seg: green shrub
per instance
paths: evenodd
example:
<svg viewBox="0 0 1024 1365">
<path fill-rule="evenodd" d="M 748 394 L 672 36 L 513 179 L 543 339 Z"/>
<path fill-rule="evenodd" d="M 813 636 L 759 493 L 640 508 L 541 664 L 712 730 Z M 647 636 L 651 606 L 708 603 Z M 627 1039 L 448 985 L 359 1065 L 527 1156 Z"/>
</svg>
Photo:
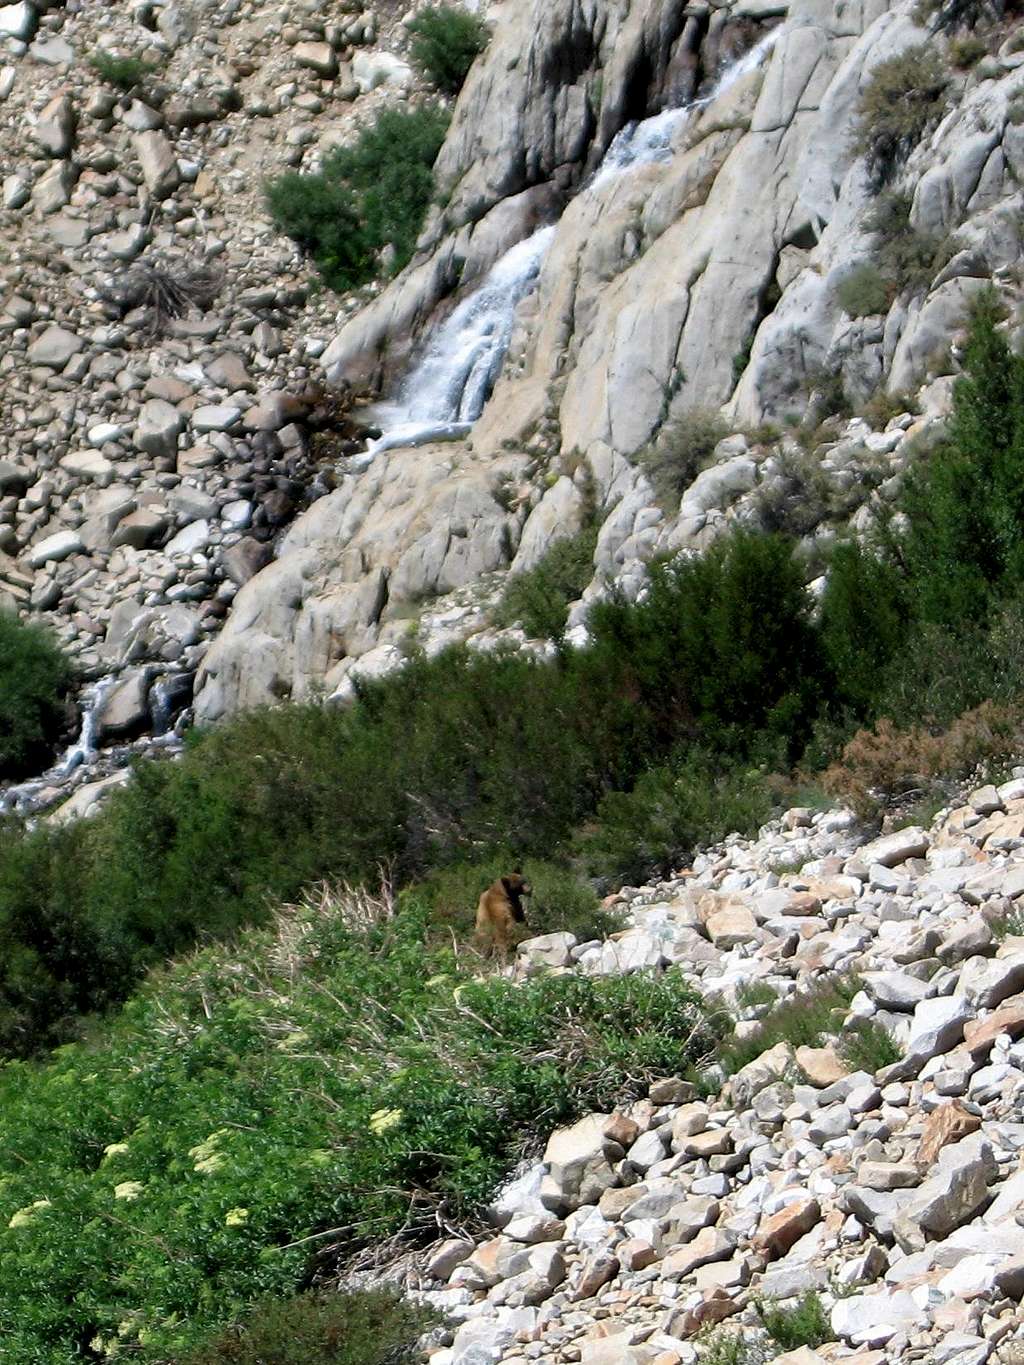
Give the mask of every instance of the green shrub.
<svg viewBox="0 0 1024 1365">
<path fill-rule="evenodd" d="M 973 33 L 950 39 L 948 48 L 950 60 L 953 66 L 959 69 L 967 69 L 973 66 L 987 55 L 989 45 L 980 35 Z"/>
<path fill-rule="evenodd" d="M 230 1323 L 245 1323 L 242 1360 L 260 1361 L 289 1331 L 312 1353 L 335 1316 L 316 1302 L 248 1315 L 247 1303 L 292 1294 L 317 1270 L 322 1278 L 362 1247 L 395 1235 L 411 1246 L 435 1236 L 439 1221 L 465 1225 L 524 1154 L 536 1154 L 550 1127 L 640 1096 L 655 1075 L 684 1074 L 712 1051 L 717 1037 L 680 971 L 606 979 L 556 975 L 516 984 L 500 978 L 473 980 L 451 948 L 431 946 L 428 910 L 409 896 L 397 912 L 387 899 L 352 893 L 310 899 L 229 947 L 206 950 L 149 983 L 101 1037 L 62 1049 L 45 1065 L 10 1063 L 0 1070 L 5 1143 L 0 1154 L 0 1331 L 11 1359 L 70 1365 L 87 1345 L 97 1357 L 179 1361 Z M 216 1361 L 233 1345 L 230 1333 L 198 1359 Z M 402 1343 L 405 1326 L 395 1307 L 395 1345 Z"/>
<path fill-rule="evenodd" d="M 428 7 L 421 11 L 407 27 L 412 39 L 410 54 L 414 68 L 437 89 L 449 95 L 458 95 L 475 58 L 487 46 L 488 32 L 486 25 L 476 16 L 458 6 L 442 4 Z"/>
<path fill-rule="evenodd" d="M 614 600 L 595 605 L 589 617 L 597 665 L 624 669 L 628 686 L 655 728 L 662 754 L 674 750 L 682 738 L 744 755 L 771 736 L 799 748 L 815 707 L 821 666 L 802 572 L 793 555 L 792 543 L 783 537 L 738 530 L 720 538 L 704 555 L 652 565 L 646 597 L 636 607 Z"/>
<path fill-rule="evenodd" d="M 915 16 L 920 23 L 928 23 L 934 32 L 952 32 L 960 28 L 973 29 L 986 23 L 1001 20 L 1007 12 L 1018 8 L 1012 0 L 919 0 Z"/>
<path fill-rule="evenodd" d="M 796 1304 L 788 1308 L 771 1302 L 759 1301 L 757 1305 L 758 1314 L 766 1331 L 783 1352 L 793 1351 L 801 1347 L 813 1348 L 834 1339 L 828 1316 L 817 1291 L 807 1291 Z"/>
<path fill-rule="evenodd" d="M 597 542 L 597 527 L 590 527 L 553 543 L 533 568 L 509 578 L 495 613 L 495 622 L 500 626 L 521 625 L 528 636 L 556 640 L 561 638 L 567 621 L 570 604 L 580 598 L 594 574 L 594 554 Z"/>
<path fill-rule="evenodd" d="M 864 224 L 876 239 L 875 263 L 881 275 L 895 293 L 905 289 L 917 292 L 928 288 L 938 273 L 956 251 L 953 238 L 942 238 L 914 227 L 911 222 L 912 196 L 899 190 L 887 190 L 880 193 Z"/>
<path fill-rule="evenodd" d="M 765 1365 L 768 1355 L 762 1339 L 758 1339 L 739 1328 L 719 1326 L 697 1338 L 702 1348 L 698 1365 Z"/>
<path fill-rule="evenodd" d="M 9 779 L 30 774 L 42 768 L 51 757 L 62 730 L 69 722 L 67 702 L 73 679 L 73 667 L 55 640 L 40 628 L 24 624 L 14 614 L 0 611 L 0 779 Z"/>
<path fill-rule="evenodd" d="M 784 1041 L 795 1048 L 802 1046 L 816 1047 L 837 1037 L 850 1003 L 860 986 L 855 978 L 831 978 L 821 981 L 810 990 L 793 995 L 776 1005 L 759 1023 L 757 1031 L 747 1038 L 729 1040 L 719 1050 L 717 1059 L 727 1075 L 733 1075 L 765 1052 Z"/>
<path fill-rule="evenodd" d="M 866 262 L 855 267 L 840 283 L 837 290 L 837 298 L 842 309 L 852 318 L 859 318 L 886 312 L 892 302 L 893 290 L 876 266 Z"/>
<path fill-rule="evenodd" d="M 349 1292 L 308 1292 L 291 1299 L 259 1301 L 243 1323 L 233 1326 L 200 1349 L 185 1356 L 179 1365 L 414 1365 L 421 1357 L 415 1344 L 435 1318 L 423 1305 L 415 1305 L 386 1289 Z"/>
<path fill-rule="evenodd" d="M 868 551 L 855 541 L 837 546 L 830 559 L 828 579 L 821 606 L 820 633 L 824 653 L 836 681 L 832 700 L 840 709 L 848 707 L 855 715 L 867 715 L 878 693 L 880 677 L 905 644 L 909 611 L 903 579 L 889 561 Z"/>
<path fill-rule="evenodd" d="M 854 142 L 854 153 L 865 158 L 869 176 L 875 188 L 879 189 L 892 180 L 910 153 L 938 122 L 945 108 L 945 90 L 948 79 L 937 55 L 929 44 L 920 44 L 883 61 L 874 67 L 861 96 Z"/>
<path fill-rule="evenodd" d="M 702 409 L 693 409 L 668 422 L 654 442 L 639 453 L 638 460 L 650 479 L 659 500 L 672 510 L 678 508 L 680 498 L 701 471 L 712 465 L 716 445 L 729 434 L 728 427 L 714 411 Z"/>
<path fill-rule="evenodd" d="M 734 831 L 749 837 L 772 815 L 773 795 L 762 775 L 741 765 L 728 765 L 706 753 L 688 751 L 671 764 L 657 767 L 642 775 L 630 792 L 608 792 L 598 807 L 595 818 L 580 834 L 576 847 L 587 873 L 613 884 L 638 884 L 655 875 L 666 875 L 689 862 L 697 850 Z"/>
<path fill-rule="evenodd" d="M 892 1034 L 878 1023 L 869 1020 L 859 1022 L 853 1027 L 845 1031 L 840 1044 L 840 1051 L 845 1061 L 855 1070 L 862 1070 L 871 1074 L 902 1059 L 903 1053 Z"/>
<path fill-rule="evenodd" d="M 108 52 L 98 51 L 89 56 L 89 64 L 101 79 L 126 93 L 136 90 L 159 70 L 154 64 L 138 57 L 120 56 Z"/>
<path fill-rule="evenodd" d="M 410 259 L 433 192 L 433 165 L 444 139 L 449 116 L 437 107 L 425 106 L 406 111 L 382 110 L 373 125 L 362 130 L 353 146 L 336 148 L 325 157 L 322 170 L 315 174 L 287 173 L 266 183 L 266 202 L 275 225 L 312 257 L 328 286 L 338 290 L 353 288 L 370 280 L 379 272 L 381 253 L 388 247 L 392 254 L 390 273 L 397 273 Z"/>
</svg>

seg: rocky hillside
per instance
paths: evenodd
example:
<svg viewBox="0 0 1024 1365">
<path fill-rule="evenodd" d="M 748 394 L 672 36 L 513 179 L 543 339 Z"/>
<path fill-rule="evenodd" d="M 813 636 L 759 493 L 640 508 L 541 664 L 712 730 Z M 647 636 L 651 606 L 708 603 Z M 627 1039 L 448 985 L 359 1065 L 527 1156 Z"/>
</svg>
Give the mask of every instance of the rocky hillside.
<svg viewBox="0 0 1024 1365">
<path fill-rule="evenodd" d="M 68 6 L 21 2 L 0 8 L 2 170 L 0 564 L 3 601 L 54 626 L 91 680 L 107 676 L 84 749 L 166 729 L 194 691 L 201 721 L 277 698 L 350 695 L 350 677 L 400 665 L 411 630 L 428 650 L 468 636 L 487 648 L 503 576 L 532 568 L 556 540 L 586 525 L 597 531 L 591 583 L 569 617 L 569 639 L 585 639 L 585 605 L 613 582 L 635 592 L 651 554 L 702 545 L 733 520 L 786 526 L 804 537 L 809 581 L 838 528 L 869 525 L 927 432 L 948 410 L 959 332 L 971 298 L 990 281 L 1015 306 L 1019 247 L 1020 64 L 1015 23 L 989 26 L 981 49 L 929 34 L 912 5 L 696 4 L 507 0 L 486 10 L 490 39 L 461 92 L 435 171 L 436 196 L 412 262 L 389 284 L 333 296 L 269 218 L 261 186 L 282 170 L 310 171 L 382 108 L 420 102 L 428 93 L 408 67 L 408 12 L 229 4 Z M 884 191 L 857 141 L 862 98 L 879 67 L 909 53 L 904 95 L 928 83 L 930 116 Z M 405 444 L 396 432 L 367 459 L 341 413 L 351 390 L 392 400 L 367 422 L 426 417 Z M 712 445 L 693 457 L 686 423 L 717 413 Z M 941 69 L 914 75 L 922 42 Z M 840 413 L 820 432 L 806 414 Z"/>
<path fill-rule="evenodd" d="M 431 1365 L 537 1361 L 608 1365 L 682 1365 L 705 1359 L 737 1365 L 914 1362 L 1016 1365 L 1024 1358 L 1021 1122 L 1024 955 L 1020 897 L 1024 884 L 1024 777 L 980 789 L 926 830 L 916 826 L 864 843 L 847 812 L 794 809 L 752 843 L 735 838 L 699 857 L 687 876 L 621 893 L 631 925 L 604 943 L 577 944 L 570 934 L 551 934 L 519 945 L 518 972 L 620 973 L 681 963 L 710 1005 L 740 1018 L 732 1056 L 749 1059 L 714 1098 L 698 1098 L 693 1086 L 671 1077 L 652 1085 L 649 1098 L 612 1114 L 594 1114 L 550 1136 L 544 1156 L 498 1195 L 491 1210 L 499 1231 L 487 1241 L 451 1240 L 433 1250 L 420 1281 L 424 1295 L 459 1322 L 450 1346 L 432 1352 Z"/>
<path fill-rule="evenodd" d="M 276 562 L 246 587 L 199 677 L 197 710 L 207 720 L 276 695 L 305 696 L 313 686 L 345 695 L 347 673 L 393 667 L 410 620 L 440 595 L 443 609 L 420 637 L 431 644 L 482 630 L 478 614 L 443 599 L 495 570 L 524 571 L 556 540 L 591 520 L 599 529 L 588 599 L 614 581 L 634 590 L 652 553 L 701 545 L 736 517 L 771 524 L 795 513 L 813 578 L 816 553 L 851 516 L 862 527 L 895 488 L 915 439 L 947 411 L 957 336 L 971 297 L 992 279 L 1014 301 L 1019 250 L 1019 54 L 1012 26 L 993 35 L 994 54 L 965 69 L 913 19 L 912 5 L 744 5 L 678 8 L 646 0 L 587 9 L 566 2 L 496 6 L 492 42 L 466 82 L 437 170 L 442 200 L 408 269 L 334 336 L 322 357 L 328 377 L 403 395 L 402 378 L 458 299 L 470 298 L 501 254 L 546 223 L 554 229 L 540 252 L 536 287 L 519 303 L 510 348 L 492 397 L 470 436 L 378 457 L 294 525 L 279 545 Z M 870 227 L 880 200 L 864 158 L 855 151 L 861 97 L 878 66 L 926 42 L 938 51 L 943 69 L 934 119 L 886 194 L 921 262 L 886 277 L 880 299 L 851 302 L 849 282 L 884 266 L 887 232 Z M 672 498 L 658 497 L 644 454 L 676 443 L 689 415 L 720 408 L 726 422 L 709 467 L 692 469 Z M 841 406 L 867 404 L 875 426 L 859 420 L 798 444 L 784 429 L 838 392 Z M 615 138 L 633 121 L 674 109 L 649 155 L 616 156 Z"/>
</svg>

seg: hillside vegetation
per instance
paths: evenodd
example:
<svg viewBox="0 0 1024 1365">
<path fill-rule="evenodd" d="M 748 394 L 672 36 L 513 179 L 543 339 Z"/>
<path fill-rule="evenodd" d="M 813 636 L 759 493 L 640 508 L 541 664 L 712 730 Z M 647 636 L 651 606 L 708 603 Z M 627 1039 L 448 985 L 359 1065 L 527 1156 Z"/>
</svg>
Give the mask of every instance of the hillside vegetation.
<svg viewBox="0 0 1024 1365">
<path fill-rule="evenodd" d="M 389 898 L 350 893 L 313 898 L 227 949 L 209 949 L 155 979 L 133 999 L 100 1043 L 63 1048 L 48 1065 L 9 1064 L 0 1074 L 5 1139 L 0 1157 L 0 1332 L 12 1359 L 56 1364 L 106 1356 L 167 1360 L 244 1313 L 249 1301 L 289 1291 L 360 1247 L 399 1235 L 412 1240 L 464 1222 L 549 1127 L 642 1090 L 652 1076 L 687 1070 L 712 1050 L 716 1035 L 680 974 L 603 979 L 547 977 L 519 986 L 500 978 L 473 980 L 476 959 L 430 943 L 428 912 L 414 895 L 396 910 Z"/>
<path fill-rule="evenodd" d="M 208 937 L 227 940 L 151 979 L 114 1020 L 45 1061 L 8 1062 L 0 1075 L 5 1138 L 0 1186 L 0 1328 L 23 1360 L 53 1363 L 129 1353 L 159 1361 L 200 1343 L 268 1294 L 287 1295 L 369 1243 L 394 1234 L 416 1238 L 471 1217 L 502 1175 L 553 1124 L 636 1091 L 648 1075 L 698 1068 L 716 1033 L 679 976 L 473 981 L 477 961 L 463 949 L 477 892 L 510 859 L 539 859 L 536 931 L 570 924 L 582 937 L 609 927 L 572 871 L 618 880 L 674 865 L 720 833 L 757 826 L 792 775 L 823 768 L 836 791 L 855 788 L 870 755 L 870 792 L 922 777 L 905 764 L 923 735 L 935 746 L 928 772 L 1000 758 L 1018 744 L 1024 463 L 1024 363 L 1008 349 L 991 298 L 977 310 L 948 437 L 907 481 L 902 512 L 870 545 L 839 547 L 820 610 L 813 609 L 789 540 L 738 530 L 704 555 L 655 566 L 643 602 L 610 601 L 591 612 L 592 645 L 547 663 L 457 651 L 412 661 L 345 711 L 291 706 L 250 714 L 194 740 L 179 763 L 148 763 L 97 818 L 65 827 L 5 828 L 0 845 L 2 1043 L 8 1054 L 31 1054 L 80 1032 L 82 1016 L 128 998 L 148 968 Z M 269 908 L 325 877 L 379 885 L 382 864 L 406 891 L 397 909 L 359 894 L 313 899 L 280 916 Z"/>
<path fill-rule="evenodd" d="M 345 710 L 295 705 L 250 713 L 194 739 L 179 763 L 147 762 L 97 819 L 64 827 L 8 828 L 0 838 L 0 1044 L 8 1053 L 25 1054 L 73 1035 L 75 1017 L 125 998 L 146 968 L 202 938 L 227 936 L 319 878 L 374 879 L 385 864 L 401 886 L 444 866 L 527 858 L 573 860 L 577 869 L 614 882 L 669 867 L 729 828 L 753 829 L 769 812 L 777 775 L 826 767 L 858 727 L 890 717 L 940 733 L 973 708 L 989 702 L 982 758 L 1013 748 L 1024 630 L 1019 591 L 1024 560 L 1024 362 L 1009 351 L 990 298 L 977 311 L 948 437 L 907 481 L 903 512 L 872 544 L 839 546 L 819 612 L 814 612 L 790 540 L 738 529 L 705 554 L 654 565 L 643 602 L 610 601 L 591 612 L 592 645 L 543 664 L 520 655 L 476 655 L 460 650 L 413 660 Z M 834 790 L 856 783 L 856 745 L 830 773 Z"/>
</svg>

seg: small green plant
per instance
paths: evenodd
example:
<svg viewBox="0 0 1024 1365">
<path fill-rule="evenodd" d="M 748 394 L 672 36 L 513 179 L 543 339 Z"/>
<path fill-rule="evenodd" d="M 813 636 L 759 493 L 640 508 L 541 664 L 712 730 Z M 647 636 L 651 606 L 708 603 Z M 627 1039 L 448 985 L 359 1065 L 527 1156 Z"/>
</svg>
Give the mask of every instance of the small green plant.
<svg viewBox="0 0 1024 1365">
<path fill-rule="evenodd" d="M 266 204 L 276 227 L 293 239 L 312 258 L 326 283 L 335 290 L 351 289 L 367 282 L 384 269 L 383 257 L 390 252 L 387 273 L 396 274 L 410 259 L 433 192 L 433 165 L 444 139 L 449 117 L 443 110 L 429 105 L 409 110 L 382 110 L 373 125 L 363 129 L 352 146 L 337 148 L 328 154 L 319 173 L 309 174 L 290 172 L 266 182 Z"/>
<path fill-rule="evenodd" d="M 937 274 L 957 251 L 955 239 L 951 236 L 945 238 L 916 228 L 911 221 L 912 197 L 903 191 L 887 190 L 880 193 L 871 211 L 865 219 L 865 226 L 875 237 L 875 252 L 874 263 L 882 280 L 886 282 L 893 295 L 905 289 L 918 292 L 930 285 Z"/>
<path fill-rule="evenodd" d="M 1017 909 L 1011 909 L 996 919 L 992 921 L 990 926 L 995 939 L 1000 942 L 1007 938 L 1024 936 L 1024 911 Z"/>
<path fill-rule="evenodd" d="M 850 1003 L 860 986 L 855 977 L 828 978 L 812 989 L 792 996 L 777 1004 L 760 1022 L 757 1032 L 746 1038 L 729 1040 L 720 1050 L 718 1060 L 728 1076 L 734 1074 L 763 1053 L 781 1042 L 787 1042 L 794 1048 L 805 1045 L 814 1047 L 836 1038 Z"/>
<path fill-rule="evenodd" d="M 988 44 L 983 37 L 976 33 L 970 33 L 950 39 L 948 49 L 950 60 L 954 67 L 962 70 L 971 68 L 988 54 Z"/>
<path fill-rule="evenodd" d="M 613 885 L 637 884 L 654 875 L 667 874 L 689 862 L 697 849 L 734 830 L 751 837 L 771 815 L 773 807 L 772 791 L 762 775 L 745 765 L 730 765 L 692 749 L 674 762 L 645 772 L 630 792 L 609 792 L 601 801 L 594 820 L 579 836 L 577 847 L 587 873 Z"/>
<path fill-rule="evenodd" d="M 807 1291 L 792 1308 L 762 1300 L 757 1302 L 757 1310 L 766 1331 L 783 1352 L 793 1351 L 802 1346 L 813 1348 L 833 1339 L 829 1318 L 819 1295 L 816 1291 Z"/>
<path fill-rule="evenodd" d="M 906 413 L 915 414 L 919 411 L 916 396 L 908 392 L 889 393 L 884 386 L 880 385 L 868 400 L 859 407 L 856 414 L 864 420 L 876 431 L 883 431 L 893 419 Z"/>
<path fill-rule="evenodd" d="M 881 62 L 874 68 L 861 96 L 854 142 L 854 152 L 865 158 L 869 177 L 876 191 L 891 182 L 910 153 L 938 122 L 945 108 L 945 92 L 948 80 L 938 56 L 929 44 L 920 44 Z"/>
<path fill-rule="evenodd" d="M 118 56 L 110 52 L 98 51 L 89 56 L 89 64 L 101 79 L 125 93 L 129 93 L 143 86 L 158 70 L 156 65 L 141 58 L 126 56 Z"/>
<path fill-rule="evenodd" d="M 713 461 L 715 446 L 729 434 L 729 429 L 717 413 L 707 409 L 692 409 L 666 424 L 655 440 L 639 454 L 638 460 L 651 480 L 658 499 L 672 510 L 677 508 L 682 495 L 702 470 L 709 467 Z"/>
<path fill-rule="evenodd" d="M 57 740 L 68 719 L 67 700 L 73 681 L 73 667 L 54 639 L 41 628 L 24 624 L 12 613 L 0 611 L 0 779 L 10 779 L 26 775 L 42 767 L 52 754 Z"/>
<path fill-rule="evenodd" d="M 742 1010 L 752 1010 L 768 1005 L 774 1005 L 777 1000 L 777 993 L 764 981 L 751 981 L 742 983 L 737 989 L 735 995 L 737 1006 Z"/>
<path fill-rule="evenodd" d="M 893 288 L 876 266 L 867 261 L 853 268 L 843 279 L 837 288 L 837 299 L 843 310 L 853 319 L 887 312 L 893 298 Z"/>
<path fill-rule="evenodd" d="M 260 1300 L 243 1322 L 227 1329 L 201 1348 L 180 1359 L 180 1365 L 412 1365 L 421 1358 L 417 1341 L 437 1317 L 423 1305 L 415 1305 L 386 1289 L 347 1292 L 308 1292 L 291 1299 Z"/>
<path fill-rule="evenodd" d="M 520 624 L 530 638 L 560 639 L 565 627 L 570 604 L 579 599 L 595 573 L 593 561 L 598 535 L 597 527 L 588 527 L 552 544 L 533 568 L 509 578 L 495 613 L 495 623 L 500 626 Z"/>
<path fill-rule="evenodd" d="M 453 96 L 458 94 L 475 59 L 486 47 L 489 35 L 486 25 L 475 15 L 458 6 L 444 4 L 424 8 L 407 27 L 412 39 L 410 54 L 413 66 L 430 84 L 443 93 Z"/>
<path fill-rule="evenodd" d="M 742 1329 L 720 1326 L 698 1337 L 698 1345 L 700 1349 L 699 1365 L 763 1365 L 769 1356 L 763 1341 L 746 1333 Z"/>
<path fill-rule="evenodd" d="M 860 1070 L 873 1073 L 900 1060 L 903 1054 L 892 1034 L 875 1021 L 861 1021 L 843 1034 L 840 1049 L 841 1055 L 854 1070 Z"/>
</svg>

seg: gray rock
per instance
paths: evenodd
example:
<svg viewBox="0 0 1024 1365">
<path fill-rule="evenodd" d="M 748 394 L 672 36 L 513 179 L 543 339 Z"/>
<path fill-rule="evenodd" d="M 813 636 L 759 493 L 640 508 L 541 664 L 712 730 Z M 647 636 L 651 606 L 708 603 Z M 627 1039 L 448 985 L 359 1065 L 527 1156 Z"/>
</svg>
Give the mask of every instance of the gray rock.
<svg viewBox="0 0 1024 1365">
<path fill-rule="evenodd" d="M 924 857 L 930 846 L 930 838 L 927 832 L 919 827 L 910 827 L 881 837 L 864 846 L 858 853 L 859 858 L 869 863 L 876 863 L 887 868 L 896 867 L 909 859 Z"/>
<path fill-rule="evenodd" d="M 156 129 L 134 135 L 133 142 L 141 166 L 145 187 L 154 199 L 164 199 L 176 189 L 181 179 L 173 148 L 164 134 Z"/>
<path fill-rule="evenodd" d="M 61 158 L 66 157 L 73 147 L 76 124 L 74 106 L 70 97 L 64 93 L 53 97 L 40 112 L 34 132 L 36 140 L 45 153 L 52 157 Z"/>
<path fill-rule="evenodd" d="M 28 348 L 28 358 L 30 363 L 49 367 L 55 369 L 62 369 L 72 357 L 82 350 L 84 343 L 77 335 L 55 324 L 50 324 Z"/>
<path fill-rule="evenodd" d="M 177 451 L 177 438 L 184 425 L 182 415 L 172 404 L 160 399 L 149 399 L 141 408 L 133 439 L 138 449 L 155 458 L 173 458 Z"/>
<path fill-rule="evenodd" d="M 146 728 L 149 720 L 148 699 L 149 681 L 145 670 L 137 670 L 117 685 L 104 701 L 98 717 L 98 738 L 102 741 L 127 738 L 140 733 Z"/>
<path fill-rule="evenodd" d="M 1012 995 L 1024 988 L 1024 957 L 1016 960 L 973 957 L 965 961 L 961 970 L 958 989 L 969 1002 L 978 1008 L 993 1008 Z"/>
<path fill-rule="evenodd" d="M 60 562 L 74 554 L 81 553 L 84 547 L 77 533 L 70 531 L 60 531 L 37 543 L 26 553 L 26 561 L 33 568 L 37 568 L 49 562 Z"/>
<path fill-rule="evenodd" d="M 36 9 L 26 0 L 19 0 L 21 2 L 0 7 L 0 38 L 13 38 L 24 42 L 29 40 L 35 31 L 38 20 Z"/>
</svg>

